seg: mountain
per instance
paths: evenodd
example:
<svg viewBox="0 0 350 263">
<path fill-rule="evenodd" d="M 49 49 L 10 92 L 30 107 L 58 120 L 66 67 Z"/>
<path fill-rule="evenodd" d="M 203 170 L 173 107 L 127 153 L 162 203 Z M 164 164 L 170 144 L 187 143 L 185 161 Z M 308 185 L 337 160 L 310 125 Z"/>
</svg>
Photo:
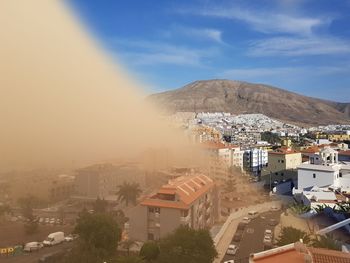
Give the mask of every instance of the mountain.
<svg viewBox="0 0 350 263">
<path fill-rule="evenodd" d="M 336 124 L 350 124 L 350 103 L 339 103 L 305 96 L 278 88 L 266 85 L 229 80 L 203 80 L 201 81 L 196 81 L 178 89 L 150 95 L 148 99 L 154 102 L 170 112 L 182 112 L 186 111 L 197 112 L 229 112 L 234 114 L 255 113 L 261 113 L 273 118 L 289 122 L 313 125 Z"/>
</svg>

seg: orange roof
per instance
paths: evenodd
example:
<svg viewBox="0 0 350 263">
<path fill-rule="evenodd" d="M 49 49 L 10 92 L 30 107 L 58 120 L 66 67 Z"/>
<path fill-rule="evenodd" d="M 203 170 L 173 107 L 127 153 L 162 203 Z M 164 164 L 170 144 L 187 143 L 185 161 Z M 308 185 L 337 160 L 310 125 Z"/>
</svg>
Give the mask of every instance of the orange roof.
<svg viewBox="0 0 350 263">
<path fill-rule="evenodd" d="M 301 253 L 297 251 L 293 248 L 293 249 L 288 250 L 275 254 L 260 258 L 254 259 L 253 263 L 254 262 L 263 263 L 282 263 L 280 262 L 287 263 L 304 263 L 304 254 Z"/>
<path fill-rule="evenodd" d="M 287 148 L 281 147 L 281 148 L 274 150 L 276 151 L 269 152 L 269 154 L 279 154 L 283 155 L 288 154 L 301 153 L 291 148 Z"/>
<path fill-rule="evenodd" d="M 346 150 L 348 151 L 339 151 L 339 155 L 343 155 L 350 156 L 350 150 Z"/>
<path fill-rule="evenodd" d="M 312 254 L 312 258 L 314 263 L 333 263 L 331 262 L 338 263 L 350 263 L 350 254 L 338 251 L 325 249 L 321 248 L 308 248 L 309 252 Z"/>
<path fill-rule="evenodd" d="M 309 147 L 309 148 L 302 150 L 301 153 L 316 153 L 320 152 L 320 149 L 317 147 Z"/>
<path fill-rule="evenodd" d="M 199 144 L 204 148 L 207 149 L 223 149 L 230 148 L 228 149 L 237 148 L 240 146 L 236 145 L 226 145 L 222 143 L 208 142 L 207 142 Z"/>
<path fill-rule="evenodd" d="M 204 175 L 193 175 L 191 176 L 182 176 L 169 181 L 169 183 L 161 187 L 157 192 L 157 193 L 144 199 L 141 203 L 141 205 L 154 206 L 175 208 L 188 209 L 193 202 L 213 188 L 214 184 L 213 180 L 208 177 Z M 176 196 L 175 201 L 163 199 L 158 194 L 167 194 Z"/>
<path fill-rule="evenodd" d="M 350 263 L 350 254 L 338 251 L 318 248 L 307 247 L 303 243 L 298 242 L 287 245 L 269 250 L 253 254 L 250 257 L 252 261 L 250 262 L 265 263 L 281 263 L 279 262 L 288 263 L 305 263 L 307 257 L 311 258 L 313 263 Z"/>
</svg>

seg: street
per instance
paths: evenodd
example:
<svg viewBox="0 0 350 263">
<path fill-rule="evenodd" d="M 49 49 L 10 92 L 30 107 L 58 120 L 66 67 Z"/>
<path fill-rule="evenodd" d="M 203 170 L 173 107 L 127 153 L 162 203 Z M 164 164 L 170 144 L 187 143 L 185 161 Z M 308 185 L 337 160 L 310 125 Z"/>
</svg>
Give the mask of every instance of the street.
<svg viewBox="0 0 350 263">
<path fill-rule="evenodd" d="M 251 221 L 245 228 L 242 238 L 240 242 L 234 242 L 232 239 L 232 243 L 238 246 L 238 250 L 235 256 L 225 255 L 221 262 L 224 262 L 228 260 L 234 259 L 236 263 L 245 263 L 249 261 L 249 254 L 259 252 L 264 250 L 264 246 L 263 242 L 265 229 L 270 229 L 273 233 L 275 226 L 269 226 L 269 220 L 272 219 L 279 221 L 281 211 L 276 211 L 272 212 L 268 211 L 270 212 L 265 212 L 261 214 L 256 218 Z"/>
<path fill-rule="evenodd" d="M 63 243 L 55 246 L 49 247 L 45 247 L 38 251 L 37 252 L 25 253 L 22 255 L 4 257 L 0 257 L 0 261 L 4 263 L 38 263 L 39 260 L 42 256 L 63 250 L 72 247 L 73 243 L 74 242 L 65 242 Z"/>
</svg>

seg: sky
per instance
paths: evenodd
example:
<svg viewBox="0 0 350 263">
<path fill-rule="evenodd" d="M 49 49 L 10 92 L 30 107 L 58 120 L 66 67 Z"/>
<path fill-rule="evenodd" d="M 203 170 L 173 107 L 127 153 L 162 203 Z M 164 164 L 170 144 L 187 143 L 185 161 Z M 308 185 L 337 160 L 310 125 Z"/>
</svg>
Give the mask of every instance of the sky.
<svg viewBox="0 0 350 263">
<path fill-rule="evenodd" d="M 231 79 L 271 85 L 309 96 L 350 103 L 350 0 L 233 0 L 229 1 L 189 0 L 178 1 L 140 0 L 68 0 L 72 7 L 89 30 L 109 53 L 116 62 L 123 65 L 127 71 L 143 84 L 148 94 L 181 87 L 193 81 L 207 79 Z"/>
</svg>

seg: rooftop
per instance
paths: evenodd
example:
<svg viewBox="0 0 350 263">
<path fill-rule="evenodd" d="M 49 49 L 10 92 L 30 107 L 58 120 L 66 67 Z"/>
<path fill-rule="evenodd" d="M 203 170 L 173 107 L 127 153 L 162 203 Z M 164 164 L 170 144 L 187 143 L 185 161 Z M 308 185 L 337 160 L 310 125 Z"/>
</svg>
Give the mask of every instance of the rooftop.
<svg viewBox="0 0 350 263">
<path fill-rule="evenodd" d="M 297 242 L 291 244 L 269 250 L 253 254 L 250 257 L 250 262 L 265 263 L 307 263 L 307 262 L 314 263 L 350 263 L 350 254 L 338 251 L 325 249 L 321 248 L 316 248 L 308 247 L 301 242 Z"/>
<path fill-rule="evenodd" d="M 144 199 L 141 203 L 141 205 L 163 207 L 184 209 L 188 209 L 193 202 L 206 193 L 214 186 L 213 180 L 208 177 L 204 175 L 193 175 L 189 176 L 182 176 L 169 181 L 168 184 L 164 185 L 154 194 Z"/>
<path fill-rule="evenodd" d="M 280 148 L 275 150 L 276 151 L 269 152 L 269 154 L 278 154 L 283 155 L 290 154 L 301 153 L 291 148 L 283 147 Z"/>
</svg>

